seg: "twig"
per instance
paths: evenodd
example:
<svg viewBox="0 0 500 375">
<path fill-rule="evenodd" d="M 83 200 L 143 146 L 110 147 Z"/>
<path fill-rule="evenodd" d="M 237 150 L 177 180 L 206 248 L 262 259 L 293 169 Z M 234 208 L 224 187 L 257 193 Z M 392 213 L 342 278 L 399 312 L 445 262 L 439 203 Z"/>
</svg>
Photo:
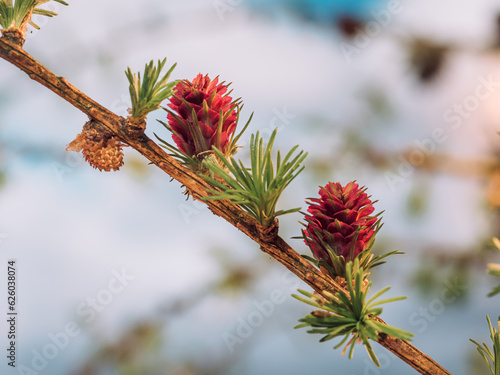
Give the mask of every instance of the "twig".
<svg viewBox="0 0 500 375">
<path fill-rule="evenodd" d="M 0 38 L 0 57 L 13 64 L 29 75 L 29 77 L 43 85 L 98 122 L 123 142 L 136 150 L 162 170 L 185 186 L 194 199 L 199 199 L 208 195 L 206 190 L 212 188 L 206 181 L 184 167 L 144 134 L 139 134 L 129 130 L 129 124 L 125 118 L 116 115 L 90 98 L 73 86 L 63 77 L 58 77 L 28 54 L 19 46 Z M 335 293 L 341 289 L 331 278 L 322 273 L 303 258 L 286 243 L 280 236 L 269 242 L 261 235 L 258 222 L 225 201 L 203 201 L 214 214 L 223 218 L 259 244 L 262 251 L 273 257 L 310 286 L 317 292 L 324 295 L 324 291 Z M 381 335 L 378 342 L 384 347 L 422 374 L 431 375 L 452 375 L 437 363 L 408 342 L 389 336 Z"/>
</svg>

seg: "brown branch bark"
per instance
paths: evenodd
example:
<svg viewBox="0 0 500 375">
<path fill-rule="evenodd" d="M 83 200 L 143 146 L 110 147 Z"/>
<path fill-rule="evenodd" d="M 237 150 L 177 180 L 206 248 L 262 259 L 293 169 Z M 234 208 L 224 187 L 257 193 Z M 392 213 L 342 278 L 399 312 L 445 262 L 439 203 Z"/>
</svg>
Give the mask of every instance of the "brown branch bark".
<svg viewBox="0 0 500 375">
<path fill-rule="evenodd" d="M 184 167 L 144 134 L 131 131 L 125 118 L 116 115 L 90 98 L 73 86 L 63 77 L 58 77 L 15 44 L 0 38 L 0 57 L 13 64 L 29 75 L 29 77 L 43 85 L 98 122 L 123 142 L 136 150 L 162 170 L 185 186 L 190 193 L 196 200 L 208 195 L 207 191 L 210 187 L 206 181 Z M 323 294 L 325 290 L 333 294 L 341 289 L 330 277 L 321 272 L 310 264 L 295 251 L 279 236 L 268 242 L 260 231 L 258 223 L 236 207 L 224 201 L 203 201 L 214 214 L 223 218 L 259 244 L 262 251 L 273 257 L 310 286 L 317 292 Z M 416 370 L 422 374 L 433 375 L 451 375 L 448 371 L 408 342 L 382 334 L 378 342 Z"/>
</svg>

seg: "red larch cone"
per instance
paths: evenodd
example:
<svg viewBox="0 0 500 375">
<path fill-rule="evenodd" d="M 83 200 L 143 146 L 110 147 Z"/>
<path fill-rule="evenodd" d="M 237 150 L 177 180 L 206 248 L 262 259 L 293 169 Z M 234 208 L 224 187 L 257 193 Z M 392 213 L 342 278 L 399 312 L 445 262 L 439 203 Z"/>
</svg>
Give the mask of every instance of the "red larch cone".
<svg viewBox="0 0 500 375">
<path fill-rule="evenodd" d="M 357 183 L 351 182 L 344 187 L 339 183 L 330 183 L 319 189 L 320 198 L 310 199 L 308 211 L 309 215 L 304 216 L 308 226 L 303 232 L 306 243 L 318 260 L 323 260 L 332 266 L 332 261 L 327 249 L 328 247 L 335 255 L 344 257 L 346 263 L 353 260 L 363 251 L 367 249 L 374 234 L 377 218 L 371 215 L 374 210 L 372 203 L 364 189 L 359 188 Z"/>
<path fill-rule="evenodd" d="M 212 151 L 212 146 L 216 146 L 225 155 L 231 136 L 236 129 L 237 117 L 237 104 L 228 93 L 228 86 L 218 82 L 218 78 L 212 80 L 206 75 L 199 74 L 192 82 L 186 80 L 181 82 L 174 88 L 172 97 L 169 104 L 170 110 L 167 119 L 173 135 L 173 139 L 180 150 L 190 157 L 195 156 L 201 159 L 206 156 L 206 153 Z"/>
</svg>

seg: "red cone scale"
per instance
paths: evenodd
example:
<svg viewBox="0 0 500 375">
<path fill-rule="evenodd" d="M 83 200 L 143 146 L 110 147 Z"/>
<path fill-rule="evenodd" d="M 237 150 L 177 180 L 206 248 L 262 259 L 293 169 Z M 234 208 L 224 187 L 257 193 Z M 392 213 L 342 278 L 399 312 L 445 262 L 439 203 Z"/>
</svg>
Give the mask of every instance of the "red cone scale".
<svg viewBox="0 0 500 375">
<path fill-rule="evenodd" d="M 186 80 L 179 83 L 174 89 L 174 94 L 170 101 L 169 107 L 168 122 L 173 134 L 173 139 L 180 150 L 189 156 L 203 157 L 203 153 L 213 150 L 211 146 L 215 146 L 224 154 L 230 139 L 235 130 L 237 121 L 236 104 L 228 92 L 228 86 L 218 82 L 218 78 L 212 80 L 206 75 L 199 74 L 192 82 Z"/>
<path fill-rule="evenodd" d="M 343 256 L 346 262 L 354 260 L 369 244 L 375 232 L 374 228 L 377 218 L 371 215 L 375 209 L 364 188 L 360 189 L 357 183 L 351 182 L 344 187 L 339 183 L 330 183 L 319 189 L 320 198 L 310 199 L 308 211 L 309 215 L 306 215 L 307 228 L 303 231 L 306 244 L 310 247 L 315 257 L 320 260 L 324 259 L 328 264 L 333 264 L 327 250 L 328 246 L 337 256 Z"/>
</svg>

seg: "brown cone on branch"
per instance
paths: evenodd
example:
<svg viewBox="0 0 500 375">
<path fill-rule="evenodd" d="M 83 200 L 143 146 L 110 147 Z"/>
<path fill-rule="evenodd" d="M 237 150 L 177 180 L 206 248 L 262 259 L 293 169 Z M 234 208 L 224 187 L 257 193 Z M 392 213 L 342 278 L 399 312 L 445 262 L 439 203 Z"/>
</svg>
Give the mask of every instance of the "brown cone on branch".
<svg viewBox="0 0 500 375">
<path fill-rule="evenodd" d="M 91 120 L 86 123 L 83 128 L 81 133 L 77 135 L 75 139 L 70 143 L 66 149 L 68 151 L 82 152 L 85 160 L 93 167 L 105 172 L 116 171 L 124 164 L 122 146 L 121 142 L 112 136 L 95 127 L 95 123 Z"/>
</svg>

